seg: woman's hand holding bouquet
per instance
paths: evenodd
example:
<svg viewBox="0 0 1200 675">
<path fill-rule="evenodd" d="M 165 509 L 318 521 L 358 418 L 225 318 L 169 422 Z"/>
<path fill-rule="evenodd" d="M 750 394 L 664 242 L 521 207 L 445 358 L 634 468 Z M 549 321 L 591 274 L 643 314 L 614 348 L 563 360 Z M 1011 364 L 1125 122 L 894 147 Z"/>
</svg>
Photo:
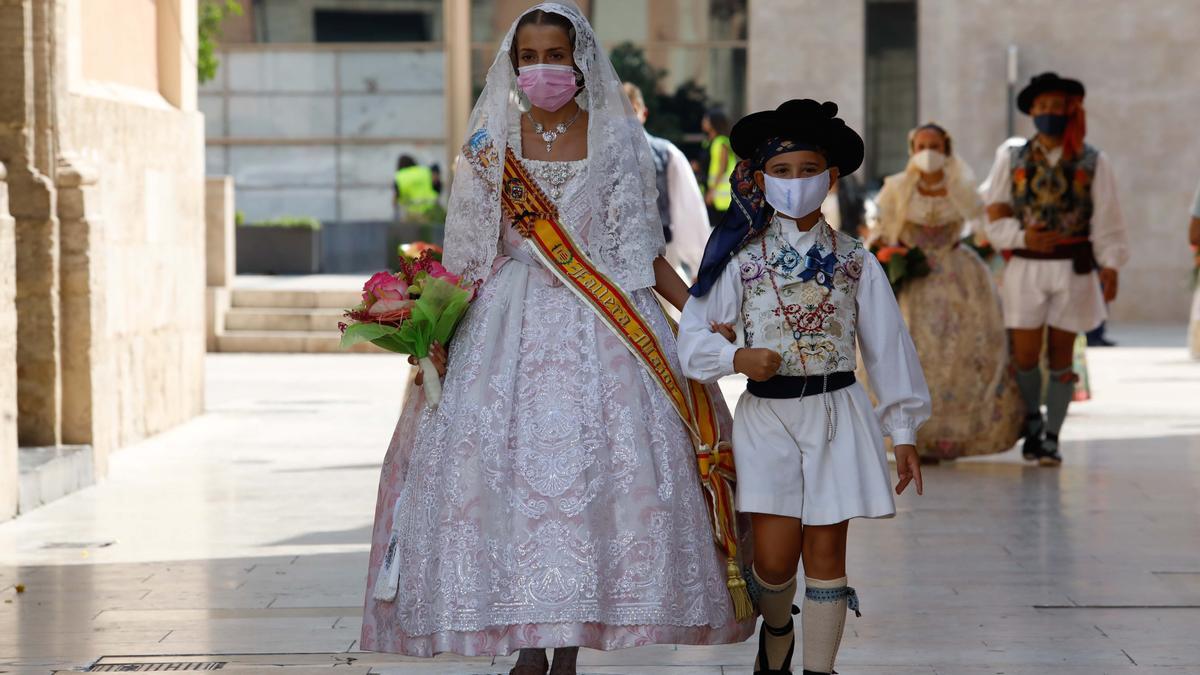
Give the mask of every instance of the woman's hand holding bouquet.
<svg viewBox="0 0 1200 675">
<path fill-rule="evenodd" d="M 399 273 L 378 272 L 367 281 L 363 289 L 363 302 L 345 312 L 347 321 L 339 324 L 342 334 L 341 347 L 346 348 L 367 341 L 389 351 L 410 355 L 410 362 L 420 366 L 419 384 L 424 384 L 428 404 L 436 406 L 441 398 L 440 374 L 444 373 L 446 357 L 445 347 L 476 294 L 477 284 L 467 283 L 442 267 L 436 248 L 430 247 L 420 251 L 417 257 L 401 256 Z"/>
</svg>

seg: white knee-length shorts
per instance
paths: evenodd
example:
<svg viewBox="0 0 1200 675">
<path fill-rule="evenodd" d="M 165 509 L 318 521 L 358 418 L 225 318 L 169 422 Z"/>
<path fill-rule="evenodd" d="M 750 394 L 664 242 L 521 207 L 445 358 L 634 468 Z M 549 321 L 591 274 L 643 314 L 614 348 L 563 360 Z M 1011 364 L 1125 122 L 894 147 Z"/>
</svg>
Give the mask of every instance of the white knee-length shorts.
<svg viewBox="0 0 1200 675">
<path fill-rule="evenodd" d="M 766 399 L 744 392 L 735 409 L 733 438 L 737 480 L 736 504 L 739 511 L 795 517 L 809 525 L 828 525 L 859 517 L 880 518 L 894 515 L 895 510 L 889 466 L 880 427 L 867 394 L 859 383 L 830 393 L 797 399 Z M 827 440 L 827 414 L 823 398 L 830 397 L 834 404 L 835 435 L 832 441 Z"/>
<path fill-rule="evenodd" d="M 1094 272 L 1085 275 L 1075 274 L 1071 260 L 1039 260 L 1013 257 L 1007 264 L 1002 281 L 1002 300 L 1006 328 L 1030 329 L 1048 326 L 1075 333 L 1084 333 L 1097 327 L 1106 319 L 1107 311 L 1098 275 Z"/>
</svg>

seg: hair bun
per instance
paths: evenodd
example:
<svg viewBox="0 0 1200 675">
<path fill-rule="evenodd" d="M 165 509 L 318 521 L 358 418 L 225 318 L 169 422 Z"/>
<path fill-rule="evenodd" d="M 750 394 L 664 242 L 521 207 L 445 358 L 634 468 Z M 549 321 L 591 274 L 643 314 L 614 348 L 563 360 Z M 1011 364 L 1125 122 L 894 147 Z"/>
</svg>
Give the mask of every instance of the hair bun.
<svg viewBox="0 0 1200 675">
<path fill-rule="evenodd" d="M 821 103 L 812 99 L 792 99 L 782 104 L 777 110 L 787 116 L 814 121 L 819 120 L 830 120 L 837 116 L 838 106 L 832 102 Z"/>
</svg>

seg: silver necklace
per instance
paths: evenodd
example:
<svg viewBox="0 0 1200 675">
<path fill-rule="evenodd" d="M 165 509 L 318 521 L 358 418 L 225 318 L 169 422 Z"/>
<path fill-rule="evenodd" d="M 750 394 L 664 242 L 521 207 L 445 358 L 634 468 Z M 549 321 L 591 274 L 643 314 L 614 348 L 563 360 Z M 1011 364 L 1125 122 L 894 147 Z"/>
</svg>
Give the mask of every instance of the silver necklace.
<svg viewBox="0 0 1200 675">
<path fill-rule="evenodd" d="M 525 112 L 531 122 L 536 133 L 539 134 L 546 145 L 546 151 L 548 155 L 551 152 L 553 143 L 573 125 L 579 117 L 582 111 L 582 107 L 578 107 L 573 117 L 565 123 L 559 122 L 553 130 L 546 129 L 543 125 L 534 118 L 531 112 Z"/>
</svg>

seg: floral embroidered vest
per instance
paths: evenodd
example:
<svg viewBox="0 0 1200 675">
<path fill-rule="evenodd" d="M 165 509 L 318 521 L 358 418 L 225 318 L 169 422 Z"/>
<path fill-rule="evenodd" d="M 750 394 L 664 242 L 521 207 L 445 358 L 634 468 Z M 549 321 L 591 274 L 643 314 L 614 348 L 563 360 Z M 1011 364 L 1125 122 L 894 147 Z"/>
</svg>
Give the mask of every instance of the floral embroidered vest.
<svg viewBox="0 0 1200 675">
<path fill-rule="evenodd" d="M 1092 195 L 1092 187 L 1099 154 L 1095 148 L 1085 145 L 1080 156 L 1071 159 L 1063 158 L 1057 165 L 1051 166 L 1038 144 L 1031 140 L 1025 144 L 1011 149 L 1010 165 L 1012 169 L 1012 207 L 1023 228 L 1034 222 L 1041 222 L 1067 237 L 1088 237 L 1094 206 Z"/>
<path fill-rule="evenodd" d="M 856 366 L 857 287 L 862 274 L 864 249 L 861 241 L 832 229 L 823 221 L 817 224 L 815 243 L 806 251 L 798 251 L 785 239 L 779 219 L 774 219 L 762 236 L 747 243 L 733 260 L 739 267 L 743 290 L 742 315 L 746 347 L 769 348 L 782 355 L 783 363 L 778 374 L 792 376 L 831 374 L 840 371 L 854 371 Z"/>
</svg>

